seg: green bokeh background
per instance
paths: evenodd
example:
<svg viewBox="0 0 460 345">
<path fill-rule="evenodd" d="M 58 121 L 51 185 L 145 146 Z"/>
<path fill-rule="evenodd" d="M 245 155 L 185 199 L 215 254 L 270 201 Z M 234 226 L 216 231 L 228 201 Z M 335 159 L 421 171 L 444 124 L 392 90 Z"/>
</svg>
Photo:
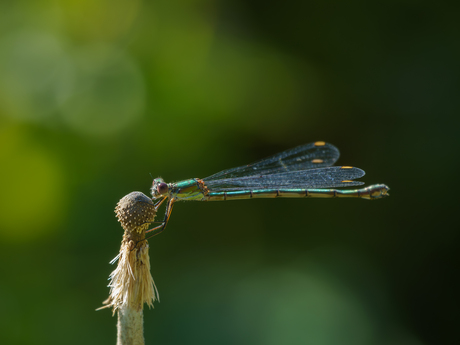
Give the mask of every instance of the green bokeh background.
<svg viewBox="0 0 460 345">
<path fill-rule="evenodd" d="M 367 172 L 364 182 L 389 184 L 391 198 L 374 202 L 359 200 L 260 200 L 218 203 L 177 203 L 167 230 L 150 241 L 152 273 L 162 298 L 153 310 L 145 310 L 146 344 L 233 344 L 398 345 L 453 344 L 458 337 L 458 216 L 459 132 L 460 28 L 457 7 L 413 1 L 297 1 L 275 2 L 257 1 L 25 0 L 0 2 L 0 316 L 0 344 L 115 344 L 117 320 L 107 311 L 94 311 L 108 295 L 107 277 L 114 268 L 107 263 L 117 254 L 123 232 L 112 212 L 118 200 L 133 190 L 148 193 L 152 177 L 161 176 L 167 181 L 207 176 L 223 169 L 241 165 L 297 145 L 318 140 L 330 141 L 343 152 L 338 164 L 358 166 Z"/>
</svg>

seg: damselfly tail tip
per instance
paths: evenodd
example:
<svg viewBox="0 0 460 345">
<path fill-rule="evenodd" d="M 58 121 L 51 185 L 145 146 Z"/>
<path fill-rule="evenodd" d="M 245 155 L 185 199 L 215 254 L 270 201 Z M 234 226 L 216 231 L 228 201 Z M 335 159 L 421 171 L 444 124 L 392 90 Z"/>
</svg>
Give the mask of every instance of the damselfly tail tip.
<svg viewBox="0 0 460 345">
<path fill-rule="evenodd" d="M 386 185 L 382 184 L 377 184 L 379 185 L 370 186 L 372 187 L 370 193 L 370 199 L 377 199 L 386 197 L 390 196 L 388 192 L 390 188 Z"/>
</svg>

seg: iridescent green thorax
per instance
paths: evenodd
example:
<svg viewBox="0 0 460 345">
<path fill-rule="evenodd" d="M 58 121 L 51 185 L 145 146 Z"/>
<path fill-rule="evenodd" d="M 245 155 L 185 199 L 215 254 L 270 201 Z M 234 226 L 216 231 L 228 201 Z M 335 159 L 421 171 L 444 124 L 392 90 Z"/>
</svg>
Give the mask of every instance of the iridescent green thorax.
<svg viewBox="0 0 460 345">
<path fill-rule="evenodd" d="M 171 197 L 176 199 L 177 201 L 184 200 L 204 200 L 206 191 L 204 187 L 200 180 L 196 179 L 191 179 L 169 184 L 170 193 Z"/>
</svg>

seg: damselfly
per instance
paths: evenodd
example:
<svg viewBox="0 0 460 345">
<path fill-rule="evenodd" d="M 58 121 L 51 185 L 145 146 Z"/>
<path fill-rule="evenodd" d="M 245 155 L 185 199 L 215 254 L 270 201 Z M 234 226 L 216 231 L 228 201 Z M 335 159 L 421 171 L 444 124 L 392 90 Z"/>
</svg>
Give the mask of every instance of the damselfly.
<svg viewBox="0 0 460 345">
<path fill-rule="evenodd" d="M 326 188 L 355 186 L 365 184 L 359 181 L 352 181 L 365 175 L 364 171 L 358 168 L 349 166 L 331 166 L 338 160 L 340 153 L 336 147 L 322 141 L 299 146 L 251 164 L 225 170 L 203 179 L 194 178 L 174 183 L 165 183 L 162 178 L 155 178 L 151 188 L 152 200 L 161 199 L 155 206 L 155 210 L 166 200 L 168 200 L 163 222 L 158 226 L 145 232 L 147 233 L 154 232 L 150 237 L 155 235 L 164 230 L 169 220 L 173 206 L 176 201 L 186 201 L 190 200 L 203 201 L 215 201 L 266 198 L 357 198 L 373 200 L 388 196 L 388 187 L 383 184 L 376 184 L 360 189 L 337 190 Z"/>
</svg>

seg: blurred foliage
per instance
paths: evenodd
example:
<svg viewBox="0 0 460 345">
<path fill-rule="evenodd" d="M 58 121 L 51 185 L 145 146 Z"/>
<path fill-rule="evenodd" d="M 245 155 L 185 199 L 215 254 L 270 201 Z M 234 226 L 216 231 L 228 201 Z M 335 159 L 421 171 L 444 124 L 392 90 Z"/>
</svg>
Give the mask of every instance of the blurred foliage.
<svg viewBox="0 0 460 345">
<path fill-rule="evenodd" d="M 133 190 L 148 193 L 152 177 L 161 176 L 167 181 L 208 176 L 218 171 L 252 161 L 302 143 L 325 139 L 343 151 L 339 163 L 361 167 L 367 171 L 366 183 L 388 183 L 391 197 L 382 201 L 344 200 L 263 200 L 217 203 L 178 203 L 166 232 L 150 241 L 153 274 L 162 302 L 145 314 L 146 341 L 151 344 L 377 344 L 451 344 L 455 342 L 459 284 L 456 280 L 459 238 L 455 215 L 459 204 L 452 183 L 458 175 L 458 161 L 460 28 L 457 8 L 412 1 L 367 2 L 313 1 L 232 1 L 24 0 L 0 2 L 0 180 L 2 184 L 0 223 L 1 268 L 0 293 L 0 344 L 88 344 L 115 343 L 115 321 L 108 312 L 94 312 L 108 295 L 107 278 L 113 268 L 107 262 L 117 254 L 122 232 L 112 212 L 118 200 Z"/>
</svg>

